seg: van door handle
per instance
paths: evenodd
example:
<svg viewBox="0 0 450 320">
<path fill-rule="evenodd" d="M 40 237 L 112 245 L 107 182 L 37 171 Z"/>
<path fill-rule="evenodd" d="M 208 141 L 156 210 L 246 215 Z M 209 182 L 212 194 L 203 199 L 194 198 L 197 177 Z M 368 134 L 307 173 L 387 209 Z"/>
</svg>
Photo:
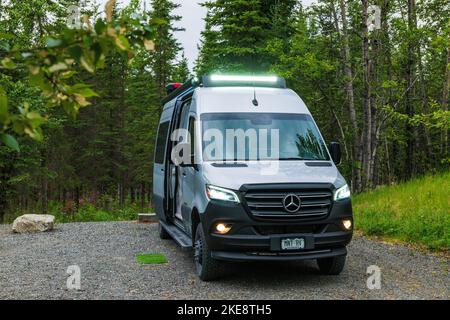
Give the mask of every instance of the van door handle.
<svg viewBox="0 0 450 320">
<path fill-rule="evenodd" d="M 163 168 L 159 170 L 163 171 L 161 172 L 164 172 L 164 169 Z"/>
<path fill-rule="evenodd" d="M 184 171 L 182 174 L 183 177 L 186 177 L 186 173 Z"/>
</svg>

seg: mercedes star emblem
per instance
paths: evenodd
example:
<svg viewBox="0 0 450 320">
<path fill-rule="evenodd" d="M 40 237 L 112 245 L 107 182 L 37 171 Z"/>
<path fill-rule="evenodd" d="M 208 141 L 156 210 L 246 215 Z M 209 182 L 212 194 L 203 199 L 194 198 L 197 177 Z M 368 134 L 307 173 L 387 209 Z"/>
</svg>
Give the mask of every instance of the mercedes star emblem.
<svg viewBox="0 0 450 320">
<path fill-rule="evenodd" d="M 299 197 L 295 194 L 289 194 L 285 196 L 283 200 L 283 205 L 286 211 L 290 213 L 293 213 L 298 212 L 301 206 L 301 201 Z"/>
</svg>

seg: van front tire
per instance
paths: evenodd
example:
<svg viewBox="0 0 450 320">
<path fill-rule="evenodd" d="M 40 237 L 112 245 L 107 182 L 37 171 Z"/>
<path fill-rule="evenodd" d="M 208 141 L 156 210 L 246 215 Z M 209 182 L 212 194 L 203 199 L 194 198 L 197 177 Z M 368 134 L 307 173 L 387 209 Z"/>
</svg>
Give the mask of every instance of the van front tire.
<svg viewBox="0 0 450 320">
<path fill-rule="evenodd" d="M 210 281 L 215 280 L 219 278 L 223 275 L 224 271 L 224 266 L 222 262 L 212 258 L 211 255 L 211 250 L 209 249 L 203 229 L 201 222 L 196 228 L 194 244 L 194 261 L 197 274 L 201 280 L 206 281 Z"/>
<path fill-rule="evenodd" d="M 328 275 L 338 275 L 343 271 L 345 264 L 346 260 L 346 256 L 338 256 L 336 257 L 317 259 L 317 263 L 321 274 Z"/>
</svg>

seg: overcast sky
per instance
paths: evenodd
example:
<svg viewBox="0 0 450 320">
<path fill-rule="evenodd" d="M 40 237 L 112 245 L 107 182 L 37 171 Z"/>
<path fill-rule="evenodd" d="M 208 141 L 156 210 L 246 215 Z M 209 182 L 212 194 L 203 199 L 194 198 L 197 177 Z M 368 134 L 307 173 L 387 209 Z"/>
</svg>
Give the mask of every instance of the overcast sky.
<svg viewBox="0 0 450 320">
<path fill-rule="evenodd" d="M 191 69 L 192 69 L 198 54 L 198 45 L 200 42 L 200 34 L 204 27 L 204 18 L 206 14 L 206 10 L 197 3 L 204 2 L 203 0 L 172 0 L 176 3 L 181 4 L 181 7 L 174 12 L 182 17 L 182 19 L 177 26 L 185 28 L 186 31 L 177 33 L 176 36 L 183 47 Z M 315 0 L 300 0 L 304 5 L 308 5 L 315 2 Z M 130 2 L 128 0 L 119 0 L 118 3 L 122 6 Z M 107 0 L 101 0 L 99 1 L 105 3 Z M 145 0 L 148 4 L 151 0 Z"/>
</svg>

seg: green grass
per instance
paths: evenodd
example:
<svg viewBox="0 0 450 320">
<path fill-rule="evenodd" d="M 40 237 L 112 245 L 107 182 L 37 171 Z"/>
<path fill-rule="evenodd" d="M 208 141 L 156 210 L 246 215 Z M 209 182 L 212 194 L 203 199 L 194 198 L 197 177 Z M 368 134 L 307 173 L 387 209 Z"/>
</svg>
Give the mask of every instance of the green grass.
<svg viewBox="0 0 450 320">
<path fill-rule="evenodd" d="M 95 206 L 91 204 L 83 204 L 74 214 L 70 213 L 64 213 L 62 210 L 62 204 L 57 202 L 51 201 L 48 206 L 48 214 L 54 215 L 57 223 L 82 222 L 120 221 L 131 221 L 137 219 L 137 214 L 142 211 L 141 206 L 128 204 L 123 208 L 117 205 L 112 205 L 106 210 Z M 6 214 L 4 223 L 12 223 L 16 217 L 26 213 L 41 213 L 41 209 L 37 208 L 35 210 L 28 212 L 24 212 L 19 210 L 15 210 Z M 147 208 L 144 211 L 152 210 Z"/>
<path fill-rule="evenodd" d="M 381 236 L 387 239 L 426 246 L 430 250 L 449 250 L 450 246 L 450 172 L 427 176 L 404 183 L 396 185 L 381 187 L 373 191 L 363 193 L 353 197 L 353 203 L 355 227 L 367 235 Z"/>
<path fill-rule="evenodd" d="M 160 254 L 138 254 L 137 256 L 136 254 L 136 259 L 137 263 L 142 264 L 161 264 L 166 263 L 168 262 L 166 257 L 164 255 Z"/>
<path fill-rule="evenodd" d="M 70 214 L 62 214 L 59 210 L 54 213 L 57 222 L 65 223 L 66 222 L 88 222 L 95 221 L 93 222 L 108 221 L 129 221 L 137 219 L 137 213 L 140 212 L 138 208 L 133 207 L 117 208 L 112 208 L 108 210 L 104 210 L 96 207 L 92 205 L 82 205 L 79 209 L 73 216 Z"/>
</svg>

